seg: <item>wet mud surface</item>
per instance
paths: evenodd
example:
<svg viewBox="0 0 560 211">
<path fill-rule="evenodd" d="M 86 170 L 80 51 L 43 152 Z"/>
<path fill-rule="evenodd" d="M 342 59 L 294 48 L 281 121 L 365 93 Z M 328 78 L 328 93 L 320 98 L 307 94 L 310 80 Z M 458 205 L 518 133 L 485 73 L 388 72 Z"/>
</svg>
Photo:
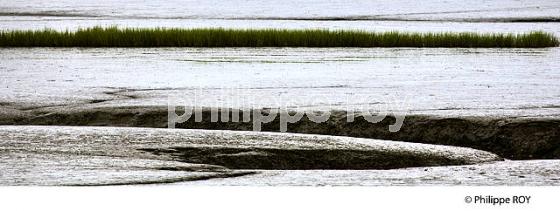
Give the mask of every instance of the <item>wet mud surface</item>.
<svg viewBox="0 0 560 211">
<path fill-rule="evenodd" d="M 3 170 L 0 179 L 1 185 L 115 185 L 165 183 L 227 177 L 233 177 L 257 173 L 240 169 L 268 169 L 283 170 L 298 169 L 302 170 L 315 169 L 389 169 L 418 166 L 461 165 L 503 160 L 499 156 L 487 152 L 465 148 L 343 137 L 259 132 L 191 130 L 142 128 L 93 127 L 34 126 L 0 126 L 0 166 Z"/>
<path fill-rule="evenodd" d="M 482 117 L 443 117 L 419 115 L 410 115 L 405 117 L 399 132 L 390 132 L 389 127 L 396 124 L 396 118 L 389 116 L 377 123 L 371 123 L 358 113 L 354 113 L 354 122 L 348 122 L 348 113 L 343 111 L 332 111 L 331 116 L 326 122 L 320 123 L 312 122 L 306 115 L 299 122 L 287 124 L 287 132 L 296 133 L 357 137 L 432 144 L 468 147 L 492 152 L 509 159 L 555 159 L 560 158 L 560 120 L 553 118 L 518 118 L 504 117 L 500 118 Z M 77 108 L 55 107 L 27 110 L 22 111 L 15 109 L 11 112 L 4 110 L 5 114 L 0 114 L 0 124 L 9 125 L 55 125 L 78 126 L 107 126 L 168 128 L 168 107 L 155 107 L 115 107 Z M 175 128 L 217 130 L 232 130 L 249 131 L 253 130 L 253 110 L 248 110 L 249 121 L 243 121 L 244 111 L 239 111 L 240 122 L 222 122 L 219 118 L 214 122 L 211 117 L 211 109 L 202 109 L 202 117 L 200 122 L 196 121 L 194 116 L 185 122 L 175 124 Z M 263 123 L 261 130 L 276 132 L 280 131 L 280 119 L 278 115 L 274 120 L 268 123 Z M 184 108 L 177 107 L 176 114 L 180 115 L 184 113 Z M 270 110 L 256 110 L 264 116 L 268 115 Z M 232 110 L 228 109 L 230 120 L 232 116 Z"/>
<path fill-rule="evenodd" d="M 335 185 L 559 185 L 560 129 L 560 89 L 558 68 L 559 48 L 535 49 L 288 49 L 176 49 L 43 49 L 0 49 L 0 126 L 0 185 L 114 185 L 170 183 L 174 185 Z M 516 33 L 541 30 L 560 36 L 560 4 L 548 0 L 526 1 L 425 1 L 421 5 L 404 1 L 268 1 L 156 1 L 147 6 L 144 1 L 126 1 L 108 0 L 106 6 L 90 2 L 48 1 L 6 1 L 0 8 L 0 29 L 47 29 L 68 30 L 93 26 L 198 28 L 203 27 L 361 30 L 377 31 Z M 202 122 L 187 121 L 176 125 L 177 129 L 165 134 L 158 129 L 114 127 L 167 128 L 167 97 L 186 100 L 180 104 L 209 108 L 287 108 L 334 113 L 327 122 L 318 124 L 306 120 L 288 125 L 288 132 L 384 139 L 387 146 L 423 146 L 411 154 L 379 149 L 374 140 L 365 140 L 359 145 L 315 145 L 310 149 L 294 144 L 289 147 L 274 145 L 302 137 L 297 134 L 253 135 L 252 141 L 268 141 L 265 149 L 245 144 L 231 145 L 223 141 L 247 138 L 246 132 L 225 132 L 217 130 L 252 131 L 251 123 L 211 122 L 207 109 Z M 347 112 L 354 109 L 389 110 L 390 115 L 407 114 L 401 130 L 392 134 L 387 128 L 396 121 L 391 117 L 372 125 L 358 115 L 354 122 L 346 122 Z M 279 131 L 278 119 L 261 127 L 266 131 Z M 436 145 L 408 145 L 399 141 L 432 144 Z M 463 148 L 447 148 L 441 145 L 468 147 L 486 152 Z M 495 155 L 513 160 L 485 162 L 498 159 Z M 208 144 L 192 146 L 194 139 Z M 241 103 L 235 105 L 230 99 L 242 99 Z M 181 128 L 206 129 L 192 132 Z M 353 138 L 333 137 L 327 139 L 340 140 Z M 62 126 L 104 126 L 99 128 Z M 23 125 L 50 125 L 33 127 Z"/>
<path fill-rule="evenodd" d="M 526 160 L 524 161 L 508 161 L 462 166 L 453 166 L 410 168 L 391 170 L 337 170 L 275 171 L 271 170 L 261 171 L 255 174 L 237 178 L 216 179 L 183 183 L 176 183 L 171 185 L 234 186 L 435 186 L 465 185 L 470 186 L 541 186 L 560 185 L 560 160 Z"/>
</svg>

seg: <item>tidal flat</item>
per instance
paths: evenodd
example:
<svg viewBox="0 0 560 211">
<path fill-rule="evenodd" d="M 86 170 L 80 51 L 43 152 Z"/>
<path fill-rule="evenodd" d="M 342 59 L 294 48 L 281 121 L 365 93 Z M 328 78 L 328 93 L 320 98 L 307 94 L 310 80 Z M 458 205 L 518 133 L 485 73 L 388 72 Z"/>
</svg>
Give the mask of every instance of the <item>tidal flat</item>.
<svg viewBox="0 0 560 211">
<path fill-rule="evenodd" d="M 331 47 L 311 48 L 301 44 L 300 48 L 282 47 L 237 48 L 155 47 L 150 48 L 95 48 L 91 46 L 59 48 L 40 47 L 0 48 L 0 185 L 88 186 L 109 185 L 297 186 L 478 185 L 505 185 L 524 186 L 559 185 L 560 123 L 559 48 L 456 48 L 473 46 L 446 46 L 451 48 L 416 48 L 421 46 L 375 48 Z M 145 32 L 155 28 L 171 28 L 186 30 L 223 28 L 235 32 L 250 30 L 254 32 L 270 29 L 291 32 L 359 31 L 365 34 L 388 34 L 397 31 L 404 35 L 437 34 L 500 34 L 527 34 L 538 30 L 550 37 L 560 37 L 560 3 L 545 0 L 529 1 L 441 1 L 429 0 L 419 4 L 402 1 L 317 0 L 201 1 L 126 1 L 82 2 L 28 0 L 3 2 L 0 6 L 0 29 L 5 33 L 16 31 L 73 34 L 93 27 L 131 29 Z M 266 132 L 251 132 L 251 124 L 212 122 L 206 115 L 200 123 L 186 122 L 177 124 L 175 129 L 168 129 L 167 110 L 171 99 L 179 109 L 194 107 L 228 109 L 252 108 L 265 112 L 279 108 L 293 111 L 332 112 L 332 119 L 322 124 L 312 124 L 308 121 L 288 124 L 288 133 L 279 133 L 278 120 L 262 126 Z M 350 112 L 387 112 L 387 118 L 375 124 L 359 119 L 351 124 L 344 121 Z M 396 133 L 388 132 L 394 116 L 405 116 L 403 127 Z M 51 37 L 40 42 L 55 46 L 57 42 Z M 34 43 L 22 36 L 20 41 Z M 94 36 L 90 39 L 111 40 Z"/>
</svg>

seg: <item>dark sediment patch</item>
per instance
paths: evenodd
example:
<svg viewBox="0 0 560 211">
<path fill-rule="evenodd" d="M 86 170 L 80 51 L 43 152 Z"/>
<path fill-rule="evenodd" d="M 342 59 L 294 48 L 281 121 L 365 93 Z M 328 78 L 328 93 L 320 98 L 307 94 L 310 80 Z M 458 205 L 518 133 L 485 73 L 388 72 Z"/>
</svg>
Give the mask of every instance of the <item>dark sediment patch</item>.
<svg viewBox="0 0 560 211">
<path fill-rule="evenodd" d="M 130 94 L 127 93 L 130 91 L 141 91 L 139 90 L 129 89 L 119 88 L 118 90 L 114 91 L 107 91 L 102 93 L 109 95 L 118 99 L 120 98 L 127 99 L 135 99 L 139 98 L 138 96 Z M 110 100 L 106 100 L 104 101 L 108 101 Z"/>
<path fill-rule="evenodd" d="M 390 169 L 420 166 L 459 165 L 465 164 L 465 161 L 460 159 L 452 159 L 443 155 L 439 156 L 409 152 L 396 153 L 391 151 L 380 151 L 345 149 L 272 149 L 263 148 L 259 149 L 243 148 L 225 148 L 213 147 L 209 148 L 201 147 L 177 147 L 168 149 L 139 149 L 159 155 L 164 154 L 168 154 L 184 162 L 191 163 L 200 163 L 223 166 L 232 169 L 254 169 L 277 170 L 300 170 L 323 169 L 336 169 L 341 170 L 350 169 L 354 170 L 373 169 Z"/>
<path fill-rule="evenodd" d="M 314 123 L 304 116 L 299 122 L 287 124 L 287 132 L 370 138 L 410 142 L 447 145 L 468 147 L 492 152 L 509 159 L 547 159 L 560 158 L 560 120 L 556 119 L 532 118 L 491 117 L 445 117 L 414 115 L 407 115 L 400 130 L 396 132 L 389 132 L 389 125 L 394 124 L 395 118 L 390 116 L 377 123 L 370 123 L 361 116 L 356 116 L 353 122 L 346 122 L 347 113 L 343 111 L 333 111 L 331 117 L 324 123 Z M 100 107 L 96 108 L 75 108 L 71 109 L 59 108 L 48 108 L 29 111 L 12 111 L 12 113 L 0 113 L 0 124 L 7 125 L 58 125 L 81 126 L 115 126 L 165 128 L 168 126 L 168 114 L 167 107 Z M 246 122 L 231 122 L 211 121 L 211 109 L 202 109 L 202 122 L 197 122 L 192 118 L 185 122 L 176 124 L 176 128 L 220 130 L 235 130 L 248 131 L 253 130 L 252 121 Z M 279 131 L 280 122 L 278 117 L 271 122 L 262 124 L 262 131 Z M 266 115 L 268 110 L 259 110 L 262 114 Z M 176 114 L 182 114 L 181 109 L 177 109 Z M 243 114 L 243 110 L 238 113 Z M 231 120 L 231 111 L 229 115 Z"/>
<path fill-rule="evenodd" d="M 108 99 L 96 99 L 88 101 L 89 104 L 103 103 L 104 102 L 111 101 Z"/>
</svg>

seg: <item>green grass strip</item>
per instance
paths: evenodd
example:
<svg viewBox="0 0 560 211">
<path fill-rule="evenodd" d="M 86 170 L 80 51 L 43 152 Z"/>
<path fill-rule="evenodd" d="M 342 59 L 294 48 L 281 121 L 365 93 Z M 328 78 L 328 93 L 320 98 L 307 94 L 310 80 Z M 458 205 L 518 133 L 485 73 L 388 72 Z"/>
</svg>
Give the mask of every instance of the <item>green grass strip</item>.
<svg viewBox="0 0 560 211">
<path fill-rule="evenodd" d="M 451 32 L 437 33 L 387 32 L 312 30 L 264 29 L 229 29 L 215 28 L 193 29 L 167 28 L 154 28 L 148 29 L 140 28 L 95 27 L 69 31 L 57 31 L 49 29 L 37 30 L 0 31 L 0 47 L 444 47 L 453 48 L 457 47 L 466 48 L 529 48 L 554 47 L 559 45 L 558 39 L 550 33 L 538 31 L 523 34 L 471 33 L 455 33 Z"/>
</svg>

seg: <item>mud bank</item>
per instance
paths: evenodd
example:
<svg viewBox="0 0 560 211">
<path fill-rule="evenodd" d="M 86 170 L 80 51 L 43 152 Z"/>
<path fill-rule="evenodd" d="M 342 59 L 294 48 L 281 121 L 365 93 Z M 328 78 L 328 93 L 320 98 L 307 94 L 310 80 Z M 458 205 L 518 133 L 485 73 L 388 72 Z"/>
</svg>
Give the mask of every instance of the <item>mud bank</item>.
<svg viewBox="0 0 560 211">
<path fill-rule="evenodd" d="M 382 121 L 374 124 L 367 121 L 361 116 L 357 115 L 353 122 L 347 122 L 347 113 L 343 111 L 333 111 L 330 118 L 326 122 L 320 123 L 314 123 L 304 116 L 301 121 L 287 125 L 288 132 L 369 138 L 421 143 L 458 146 L 468 147 L 492 152 L 509 159 L 547 159 L 560 158 L 560 120 L 552 118 L 471 117 L 446 117 L 411 115 L 406 116 L 402 128 L 397 132 L 389 132 L 389 126 L 395 123 L 395 117 L 387 117 Z M 0 124 L 7 125 L 58 125 L 81 126 L 116 126 L 166 128 L 168 124 L 168 114 L 167 107 L 80 107 L 76 108 L 60 107 L 46 107 L 24 110 L 20 110 L 15 108 L 3 110 L 0 114 Z M 195 122 L 193 117 L 183 123 L 176 124 L 176 128 L 220 130 L 238 130 L 247 131 L 253 129 L 252 121 L 246 122 L 215 122 L 211 121 L 210 109 L 203 109 L 202 122 Z M 273 121 L 262 125 L 262 131 L 279 131 L 280 122 L 278 117 Z M 267 115 L 268 110 L 261 110 L 262 115 Z M 183 111 L 179 109 L 175 112 L 180 115 Z M 231 109 L 229 115 L 231 117 Z"/>
<path fill-rule="evenodd" d="M 240 131 L 182 130 L 145 128 L 92 127 L 39 126 L 0 126 L 0 185 L 60 185 L 83 186 L 145 184 L 160 184 L 243 176 L 258 173 L 249 169 L 292 170 L 325 169 L 388 169 L 417 166 L 466 165 L 503 160 L 498 155 L 482 151 L 466 148 L 400 142 L 329 136 Z"/>
<path fill-rule="evenodd" d="M 186 130 L 143 128 L 93 127 L 35 126 L 0 126 L 0 149 L 2 153 L 24 152 L 88 156 L 129 157 L 144 159 L 163 160 L 214 166 L 221 166 L 232 169 L 377 169 L 386 169 L 421 166 L 460 165 L 502 160 L 499 156 L 492 153 L 467 148 L 358 138 L 314 135 L 244 131 Z"/>
</svg>

